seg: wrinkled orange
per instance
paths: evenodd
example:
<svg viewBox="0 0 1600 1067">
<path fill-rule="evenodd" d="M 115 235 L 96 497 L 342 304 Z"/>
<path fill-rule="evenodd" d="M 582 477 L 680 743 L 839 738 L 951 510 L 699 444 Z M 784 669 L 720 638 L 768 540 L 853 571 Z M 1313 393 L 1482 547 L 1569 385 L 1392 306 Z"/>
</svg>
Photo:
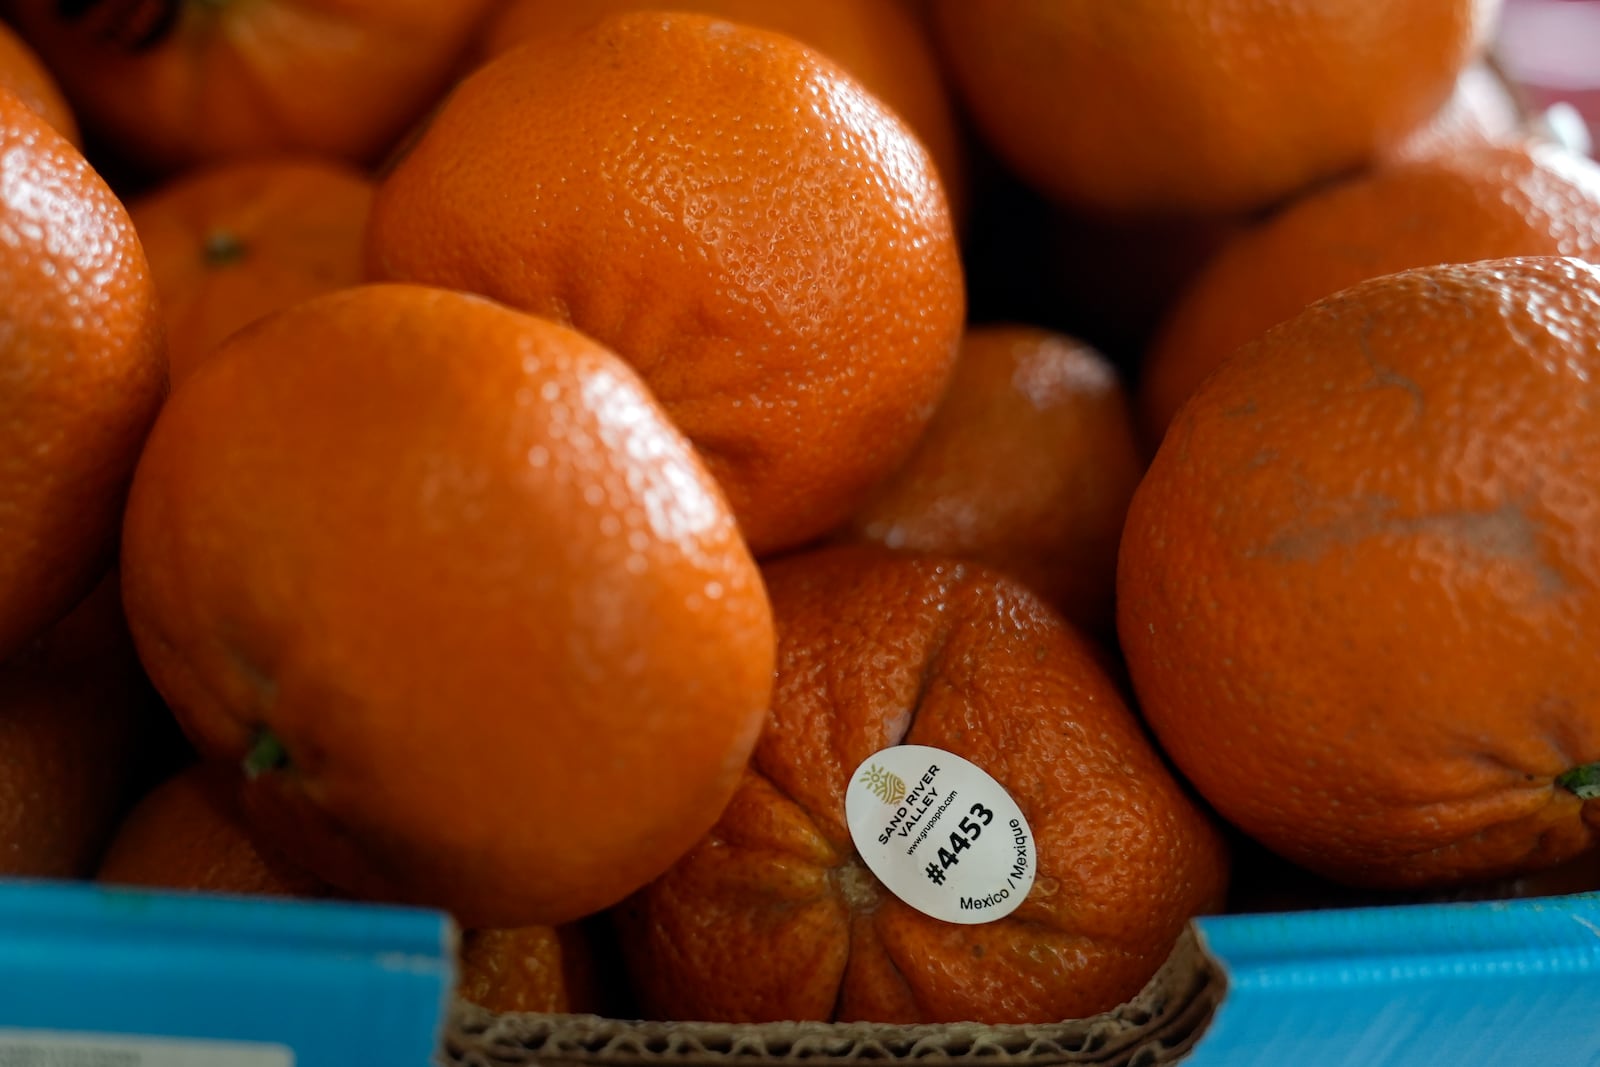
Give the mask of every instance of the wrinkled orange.
<svg viewBox="0 0 1600 1067">
<path fill-rule="evenodd" d="M 839 546 L 785 557 L 765 570 L 780 641 L 772 711 L 744 780 L 718 825 L 683 860 L 617 910 L 621 946 L 644 1010 L 655 1018 L 743 1022 L 792 1019 L 1015 1023 L 1084 1017 L 1131 998 L 1162 964 L 1189 917 L 1222 904 L 1227 862 L 1221 836 L 1166 768 L 1086 642 L 1025 588 L 978 565 L 891 553 L 869 546 Z M 1017 802 L 1032 832 L 1038 876 L 1022 905 L 1005 917 L 972 926 L 947 922 L 915 910 L 885 889 L 859 858 L 845 823 L 844 790 L 859 764 L 883 748 L 904 743 L 935 746 L 971 761 L 992 775 Z"/>
</svg>

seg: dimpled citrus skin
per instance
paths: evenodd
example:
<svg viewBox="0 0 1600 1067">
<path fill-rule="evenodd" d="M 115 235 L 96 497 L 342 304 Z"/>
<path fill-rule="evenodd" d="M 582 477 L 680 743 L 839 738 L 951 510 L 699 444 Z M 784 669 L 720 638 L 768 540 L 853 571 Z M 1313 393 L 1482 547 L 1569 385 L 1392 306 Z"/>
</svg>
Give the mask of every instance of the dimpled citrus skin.
<svg viewBox="0 0 1600 1067">
<path fill-rule="evenodd" d="M 245 815 L 288 858 L 352 895 L 445 907 L 467 926 L 521 926 L 564 921 L 608 906 L 662 871 L 712 825 L 732 792 L 759 731 L 771 684 L 773 637 L 762 581 L 710 476 L 624 363 L 573 331 L 466 294 L 404 284 L 346 288 L 275 314 L 232 336 L 175 391 L 149 439 L 128 504 L 122 559 L 129 621 L 149 674 L 203 755 L 238 765 L 267 730 L 284 750 L 244 790 Z"/>
<path fill-rule="evenodd" d="M 869 488 L 905 456 L 935 408 L 959 342 L 964 310 L 963 281 L 945 199 L 927 153 L 904 125 L 831 62 L 786 37 L 701 16 L 631 13 L 612 17 L 574 35 L 540 37 L 501 55 L 466 79 L 378 190 L 368 235 L 369 274 L 468 290 L 561 321 L 601 341 L 632 364 L 717 477 L 757 554 L 801 543 L 841 522 Z"/>
<path fill-rule="evenodd" d="M 1119 564 L 1119 634 L 1143 712 L 1169 756 L 1222 815 L 1283 856 L 1337 881 L 1376 887 L 1438 887 L 1525 873 L 1573 856 L 1596 842 L 1600 812 L 1556 779 L 1600 759 L 1600 667 L 1591 650 L 1600 619 L 1600 444 L 1593 430 L 1600 403 L 1600 270 L 1572 259 L 1535 258 L 1440 266 L 1372 279 L 1320 301 L 1240 350 L 1204 383 L 1173 424 L 1130 508 Z"/>
<path fill-rule="evenodd" d="M 1049 195 L 1085 208 L 1116 212 L 1225 212 L 1263 207 L 1321 178 L 1352 169 L 1412 132 L 1451 96 L 1458 73 L 1477 55 L 1499 9 L 1499 0 L 1149 0 L 1110 4 L 1102 0 L 933 0 L 933 14 L 946 57 L 979 129 L 1018 173 Z"/>
<path fill-rule="evenodd" d="M 1390 165 L 1303 198 L 1279 214 L 1234 238 L 1195 278 L 1171 310 L 1141 369 L 1140 414 L 1145 435 L 1156 443 L 1180 405 L 1212 369 L 1236 349 L 1314 301 L 1367 278 L 1416 267 L 1516 256 L 1568 255 L 1590 260 L 1600 259 L 1600 164 L 1555 145 L 1528 144 L 1476 146 Z"/>
<path fill-rule="evenodd" d="M 0 661 L 86 596 L 113 558 L 123 499 L 142 442 L 166 392 L 166 359 L 156 292 L 139 241 L 123 207 L 76 149 L 12 94 L 0 90 L 0 321 L 6 325 L 0 340 Z"/>
<path fill-rule="evenodd" d="M 149 260 L 166 318 L 170 376 L 175 385 L 226 336 L 263 315 L 319 294 L 359 283 L 363 279 L 362 239 L 373 190 L 373 182 L 355 168 L 312 157 L 278 156 L 196 168 L 129 203 L 129 211 Z"/>
<path fill-rule="evenodd" d="M 965 158 L 953 104 L 945 88 L 939 61 L 925 28 L 904 0 L 830 0 L 820 3 L 798 3 L 793 0 L 679 0 L 666 6 L 675 11 L 694 11 L 760 27 L 790 36 L 830 57 L 908 122 L 935 160 L 954 209 L 964 204 Z M 659 0 L 509 0 L 487 21 L 483 49 L 492 57 L 539 33 L 577 29 L 610 13 L 663 7 Z"/>
<path fill-rule="evenodd" d="M 1091 1015 L 1131 997 L 1153 975 L 1191 915 L 1221 905 L 1227 862 L 1220 835 L 1172 778 L 1084 641 L 1024 587 L 978 565 L 891 553 L 873 546 L 838 546 L 780 559 L 765 570 L 780 641 L 772 713 L 739 792 L 712 833 L 670 871 L 619 909 L 622 947 L 645 1011 L 666 1019 L 1042 1022 Z M 1037 881 L 1017 911 L 987 924 L 960 925 L 929 917 L 893 897 L 859 860 L 844 821 L 844 788 L 860 762 L 885 747 L 902 743 L 936 746 L 974 762 L 1006 788 L 1027 819 L 1036 847 Z"/>
</svg>

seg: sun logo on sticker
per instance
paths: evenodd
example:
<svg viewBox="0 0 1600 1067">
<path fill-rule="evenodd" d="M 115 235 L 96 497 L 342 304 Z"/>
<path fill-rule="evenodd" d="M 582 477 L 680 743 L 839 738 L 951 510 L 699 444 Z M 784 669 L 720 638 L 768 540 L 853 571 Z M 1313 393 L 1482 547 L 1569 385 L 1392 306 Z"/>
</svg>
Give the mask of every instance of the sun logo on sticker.
<svg viewBox="0 0 1600 1067">
<path fill-rule="evenodd" d="M 864 769 L 861 780 L 884 804 L 892 806 L 897 805 L 906 796 L 907 790 L 905 782 L 897 775 L 873 764 Z"/>
</svg>

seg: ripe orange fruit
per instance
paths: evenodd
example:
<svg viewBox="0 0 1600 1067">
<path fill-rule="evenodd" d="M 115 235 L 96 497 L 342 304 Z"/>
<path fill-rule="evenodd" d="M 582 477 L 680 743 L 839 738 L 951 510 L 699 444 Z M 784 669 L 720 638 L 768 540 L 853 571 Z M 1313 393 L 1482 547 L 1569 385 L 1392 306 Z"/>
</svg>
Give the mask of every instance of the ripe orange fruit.
<svg viewBox="0 0 1600 1067">
<path fill-rule="evenodd" d="M 0 87 L 11 92 L 74 146 L 80 142 L 76 119 L 54 78 L 35 52 L 4 23 L 0 23 Z"/>
<path fill-rule="evenodd" d="M 677 0 L 669 10 L 701 13 L 786 34 L 828 56 L 905 120 L 936 162 L 950 202 L 958 216 L 965 201 L 966 166 L 954 108 L 945 87 L 940 63 L 924 26 L 904 0 L 830 0 L 824 3 L 795 3 L 790 0 Z M 487 23 L 482 48 L 492 58 L 537 35 L 569 33 L 615 13 L 660 7 L 649 0 L 587 0 L 579 5 L 563 0 L 508 0 Z"/>
<path fill-rule="evenodd" d="M 154 756 L 156 705 L 137 659 L 121 613 L 115 571 L 71 613 L 0 666 L 0 875 L 65 878 L 88 876 L 140 782 L 142 766 Z"/>
<path fill-rule="evenodd" d="M 143 797 L 122 822 L 97 871 L 97 880 L 107 883 L 221 893 L 317 898 L 335 895 L 330 886 L 299 868 L 249 830 L 244 822 L 239 793 L 241 779 L 228 768 L 196 762 L 163 782 Z"/>
<path fill-rule="evenodd" d="M 15 26 L 48 62 L 86 127 L 131 162 L 158 173 L 204 162 L 281 151 L 303 151 L 353 162 L 372 162 L 444 92 L 489 0 L 392 0 L 230 3 L 217 0 L 155 0 L 134 4 L 100 0 L 5 0 Z"/>
<path fill-rule="evenodd" d="M 166 362 L 156 295 L 139 242 L 123 207 L 74 147 L 15 96 L 0 89 L 0 256 L 0 320 L 6 324 L 0 344 L 0 661 L 68 611 L 87 594 L 113 558 L 123 498 L 140 447 L 165 393 Z"/>
<path fill-rule="evenodd" d="M 947 395 L 909 460 L 846 525 L 845 536 L 891 547 L 975 559 L 1014 575 L 1076 623 L 1096 633 L 1112 631 L 1116 555 L 1125 510 L 1144 467 L 1126 398 L 1114 368 L 1096 351 L 1072 339 L 1034 327 L 992 324 L 967 331 Z"/>
<path fill-rule="evenodd" d="M 1221 905 L 1226 868 L 1222 837 L 1171 776 L 1086 643 L 1025 588 L 978 565 L 890 553 L 868 546 L 840 546 L 783 558 L 765 570 L 780 642 L 773 708 L 744 780 L 716 828 L 670 871 L 617 909 L 621 945 L 644 1010 L 657 1018 L 740 1021 L 826 1019 L 898 1022 L 1035 1022 L 1087 1016 L 1132 997 L 1155 972 L 1190 916 Z M 1030 828 L 1038 876 L 1014 913 L 970 926 L 933 918 L 892 895 L 862 863 L 845 822 L 845 789 L 858 765 L 884 748 L 904 743 L 937 747 L 977 764 L 1009 791 Z"/>
<path fill-rule="evenodd" d="M 963 281 L 945 199 L 927 153 L 906 126 L 831 62 L 786 37 L 701 16 L 637 13 L 614 16 L 576 34 L 538 37 L 490 62 L 465 80 L 378 189 L 367 240 L 371 275 L 472 291 L 570 325 L 610 347 L 634 366 L 719 480 L 757 554 L 799 544 L 836 526 L 908 453 L 937 403 L 958 346 L 964 310 Z"/>
<path fill-rule="evenodd" d="M 187 173 L 129 203 L 129 211 L 147 254 L 167 325 L 170 376 L 175 385 L 228 334 L 268 313 L 362 280 L 362 236 L 372 196 L 372 181 L 346 165 L 305 157 L 280 157 L 219 164 Z"/>
<path fill-rule="evenodd" d="M 1569 255 L 1600 259 L 1600 164 L 1550 144 L 1486 145 L 1396 163 L 1310 195 L 1229 242 L 1189 285 L 1168 315 L 1142 366 L 1139 399 L 1141 425 L 1152 443 L 1158 440 L 1175 412 L 1209 372 L 1240 346 L 1314 301 L 1367 278 L 1416 267 L 1520 255 Z"/>
<path fill-rule="evenodd" d="M 1520 874 L 1576 856 L 1600 836 L 1600 673 L 1589 640 L 1600 628 L 1600 544 L 1593 516 L 1600 493 L 1600 439 L 1592 432 L 1600 395 L 1600 268 L 1573 259 L 1537 258 L 1435 266 L 1369 280 L 1319 301 L 1239 350 L 1204 383 L 1176 418 L 1132 503 L 1119 558 L 1118 629 L 1141 707 L 1167 753 L 1223 816 L 1281 855 L 1329 878 L 1361 886 L 1430 888 Z"/>
<path fill-rule="evenodd" d="M 1378 5 L 1362 0 L 1254 0 L 1226 5 L 1179 0 L 1108 4 L 1100 0 L 934 0 L 932 12 L 943 50 L 975 122 L 999 155 L 1038 189 L 1081 208 L 1120 213 L 1223 213 L 1263 207 L 1324 178 L 1352 169 L 1410 133 L 1447 100 L 1459 72 L 1476 57 L 1499 8 L 1498 0 L 1395 0 Z"/>
<path fill-rule="evenodd" d="M 665 868 L 715 822 L 758 735 L 771 684 L 773 641 L 763 585 L 715 483 L 633 373 L 599 345 L 567 329 L 466 294 L 406 284 L 346 288 L 278 312 L 233 335 L 176 390 L 149 438 L 128 503 L 123 555 L 129 619 L 151 677 L 203 755 L 246 767 L 245 812 L 290 859 L 352 895 L 445 907 L 469 927 L 563 922 L 610 905 Z"/>
</svg>

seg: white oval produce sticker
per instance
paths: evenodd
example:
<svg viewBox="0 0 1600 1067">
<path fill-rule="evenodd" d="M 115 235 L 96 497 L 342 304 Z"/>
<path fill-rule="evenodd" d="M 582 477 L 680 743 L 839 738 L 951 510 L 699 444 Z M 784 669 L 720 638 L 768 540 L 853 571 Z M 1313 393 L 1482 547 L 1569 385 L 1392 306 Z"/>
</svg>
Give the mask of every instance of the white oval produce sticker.
<svg viewBox="0 0 1600 1067">
<path fill-rule="evenodd" d="M 865 864 L 888 889 L 907 904 L 935 918 L 959 924 L 980 924 L 1007 916 L 1022 903 L 1035 881 L 1036 861 L 1032 836 L 1024 815 L 1004 787 L 979 766 L 940 748 L 903 744 L 881 750 L 859 765 L 845 789 L 845 816 L 852 839 Z"/>
</svg>

